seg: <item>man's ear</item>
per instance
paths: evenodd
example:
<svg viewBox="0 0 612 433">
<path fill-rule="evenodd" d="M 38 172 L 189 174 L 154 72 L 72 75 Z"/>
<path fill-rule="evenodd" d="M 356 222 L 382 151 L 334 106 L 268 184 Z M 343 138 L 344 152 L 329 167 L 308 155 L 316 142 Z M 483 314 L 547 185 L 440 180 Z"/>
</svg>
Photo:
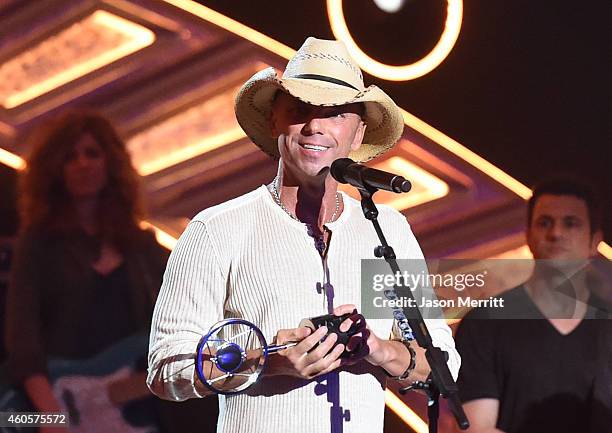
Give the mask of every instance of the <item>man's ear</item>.
<svg viewBox="0 0 612 433">
<path fill-rule="evenodd" d="M 357 127 L 353 141 L 351 144 L 351 151 L 355 151 L 359 149 L 362 145 L 363 139 L 367 125 L 366 124 L 363 120 L 360 120 L 359 124 Z"/>
<path fill-rule="evenodd" d="M 595 256 L 599 253 L 598 252 L 597 248 L 599 244 L 603 239 L 603 234 L 601 230 L 598 230 L 592 234 L 591 239 L 591 256 Z"/>
</svg>

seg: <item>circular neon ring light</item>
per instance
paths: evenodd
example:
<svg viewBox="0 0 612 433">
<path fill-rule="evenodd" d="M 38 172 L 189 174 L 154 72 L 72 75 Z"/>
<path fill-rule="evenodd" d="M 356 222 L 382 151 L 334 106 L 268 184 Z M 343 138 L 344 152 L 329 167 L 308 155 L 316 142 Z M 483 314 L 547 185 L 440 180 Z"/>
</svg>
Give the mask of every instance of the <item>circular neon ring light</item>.
<svg viewBox="0 0 612 433">
<path fill-rule="evenodd" d="M 459 34 L 462 22 L 463 6 L 462 0 L 447 0 L 447 16 L 444 30 L 436 46 L 425 56 L 414 63 L 398 66 L 389 65 L 376 61 L 361 50 L 352 37 L 346 23 L 343 11 L 342 0 L 327 0 L 327 11 L 332 31 L 335 37 L 345 43 L 349 52 L 362 69 L 372 75 L 391 81 L 402 81 L 411 80 L 423 76 L 437 67 L 448 55 L 454 46 Z"/>
</svg>

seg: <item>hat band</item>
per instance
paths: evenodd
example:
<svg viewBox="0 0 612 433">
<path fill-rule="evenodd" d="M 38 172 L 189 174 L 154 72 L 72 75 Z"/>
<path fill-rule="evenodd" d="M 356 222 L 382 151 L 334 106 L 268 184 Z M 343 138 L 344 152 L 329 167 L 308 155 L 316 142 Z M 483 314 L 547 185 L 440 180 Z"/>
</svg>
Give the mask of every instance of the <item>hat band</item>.
<svg viewBox="0 0 612 433">
<path fill-rule="evenodd" d="M 315 74 L 299 74 L 294 76 L 288 77 L 286 78 L 290 78 L 311 79 L 316 80 L 323 81 L 351 88 L 359 92 L 359 89 L 347 82 L 334 78 L 326 76 Z"/>
</svg>

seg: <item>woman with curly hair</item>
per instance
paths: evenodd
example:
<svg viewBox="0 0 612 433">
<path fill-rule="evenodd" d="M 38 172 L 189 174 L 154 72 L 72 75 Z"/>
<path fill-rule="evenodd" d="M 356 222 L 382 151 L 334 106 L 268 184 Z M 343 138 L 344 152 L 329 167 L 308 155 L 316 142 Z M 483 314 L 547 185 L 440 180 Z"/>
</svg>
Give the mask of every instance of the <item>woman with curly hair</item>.
<svg viewBox="0 0 612 433">
<path fill-rule="evenodd" d="M 54 394 L 47 367 L 48 359 L 90 359 L 129 336 L 148 332 L 154 304 L 167 258 L 167 251 L 157 244 L 153 234 L 140 228 L 139 223 L 143 217 L 138 178 L 124 144 L 108 121 L 95 113 L 73 111 L 55 119 L 41 129 L 33 143 L 29 160 L 20 185 L 21 232 L 13 267 L 7 302 L 7 342 L 10 370 L 15 382 L 21 384 L 36 410 L 46 412 L 58 411 L 65 408 Z"/>
</svg>

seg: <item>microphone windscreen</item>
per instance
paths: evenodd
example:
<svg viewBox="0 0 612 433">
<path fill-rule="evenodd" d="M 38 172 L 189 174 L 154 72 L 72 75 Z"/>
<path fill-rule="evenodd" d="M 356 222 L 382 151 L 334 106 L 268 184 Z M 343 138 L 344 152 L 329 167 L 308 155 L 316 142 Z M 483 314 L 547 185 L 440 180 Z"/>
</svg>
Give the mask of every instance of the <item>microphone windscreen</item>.
<svg viewBox="0 0 612 433">
<path fill-rule="evenodd" d="M 340 183 L 349 183 L 344 177 L 345 169 L 356 162 L 349 158 L 341 158 L 336 160 L 332 163 L 330 168 L 330 172 L 333 178 Z"/>
</svg>

